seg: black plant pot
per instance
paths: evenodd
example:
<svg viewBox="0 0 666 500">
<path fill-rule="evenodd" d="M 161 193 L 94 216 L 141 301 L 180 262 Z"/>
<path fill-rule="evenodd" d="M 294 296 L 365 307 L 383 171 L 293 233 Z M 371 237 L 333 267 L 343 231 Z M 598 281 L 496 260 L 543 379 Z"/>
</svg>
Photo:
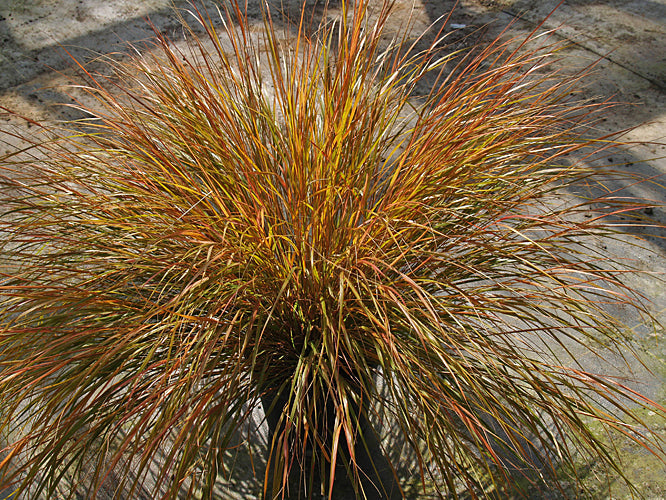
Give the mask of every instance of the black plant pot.
<svg viewBox="0 0 666 500">
<path fill-rule="evenodd" d="M 285 499 L 294 500 L 308 499 L 317 500 L 328 497 L 330 485 L 327 475 L 330 469 L 330 462 L 320 455 L 319 448 L 311 438 L 305 444 L 305 453 L 296 451 L 303 449 L 303 444 L 290 441 L 286 450 L 271 446 L 275 438 L 284 431 L 284 420 L 280 418 L 289 403 L 289 397 L 277 391 L 265 391 L 262 401 L 269 429 L 267 457 L 268 468 L 265 500 Z M 360 432 L 365 438 L 354 443 L 354 451 L 360 481 L 355 491 L 353 477 L 347 465 L 351 455 L 345 438 L 340 440 L 331 499 L 348 499 L 361 498 L 369 500 L 390 500 L 402 498 L 401 490 L 390 463 L 382 451 L 377 433 L 368 418 L 368 410 L 367 405 L 354 404 L 350 411 L 357 415 Z M 319 408 L 324 409 L 317 423 L 329 450 L 333 441 L 332 430 L 335 424 L 335 413 L 331 405 L 322 400 L 317 402 Z M 299 460 L 292 465 L 284 488 L 279 466 L 281 456 L 285 458 Z"/>
</svg>

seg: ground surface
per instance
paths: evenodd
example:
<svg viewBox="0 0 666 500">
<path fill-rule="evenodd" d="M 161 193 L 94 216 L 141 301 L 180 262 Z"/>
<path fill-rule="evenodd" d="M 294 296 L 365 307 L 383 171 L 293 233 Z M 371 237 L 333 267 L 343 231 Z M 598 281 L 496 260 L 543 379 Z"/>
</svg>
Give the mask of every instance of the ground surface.
<svg viewBox="0 0 666 500">
<path fill-rule="evenodd" d="M 666 182 L 666 27 L 666 0 L 565 0 L 539 28 L 543 30 L 559 27 L 558 36 L 571 42 L 560 63 L 568 71 L 598 61 L 597 70 L 588 80 L 585 95 L 602 99 L 610 97 L 627 104 L 610 110 L 601 127 L 609 132 L 627 129 L 626 139 L 640 141 L 645 144 L 615 150 L 600 162 L 612 161 L 625 169 Z M 0 0 L 0 105 L 35 120 L 55 120 L 70 117 L 73 110 L 53 105 L 69 101 L 60 86 L 67 82 L 71 60 L 67 52 L 87 62 L 97 55 L 125 49 L 125 41 L 137 42 L 151 36 L 151 31 L 144 19 L 148 16 L 161 32 L 178 38 L 178 22 L 167 0 Z M 460 0 L 450 19 L 447 30 L 457 29 L 456 39 L 465 34 L 476 41 L 478 29 L 490 23 L 486 36 L 490 37 L 512 23 L 508 34 L 524 35 L 535 29 L 558 4 L 558 0 Z M 658 278 L 666 269 L 666 234 L 662 229 L 644 230 L 643 249 L 620 243 L 605 243 L 608 253 L 633 260 L 636 267 L 647 272 L 631 278 L 633 286 L 650 300 L 653 312 L 666 324 L 666 285 Z M 650 330 L 637 322 L 635 326 L 637 348 L 649 370 L 637 364 L 633 368 L 634 386 L 662 404 L 666 403 L 666 338 L 663 329 Z M 625 443 L 619 443 L 627 472 L 647 499 L 666 499 L 666 466 L 635 447 Z M 450 11 L 455 2 L 447 0 L 414 0 L 416 29 L 423 29 Z M 645 196 L 666 203 L 666 191 L 653 183 L 627 189 L 627 194 Z M 27 129 L 31 123 L 0 112 L 0 127 Z M 600 498 L 626 498 L 628 494 L 620 485 L 610 492 L 599 491 Z M 666 211 L 656 207 L 652 215 L 657 222 L 666 225 Z M 397 10 L 407 13 L 412 2 L 400 0 Z M 17 145 L 0 143 L 0 155 Z M 666 421 L 651 423 L 666 433 Z M 398 26 L 405 18 L 398 14 L 393 21 Z M 286 8 L 295 8 L 300 2 L 293 0 Z"/>
</svg>

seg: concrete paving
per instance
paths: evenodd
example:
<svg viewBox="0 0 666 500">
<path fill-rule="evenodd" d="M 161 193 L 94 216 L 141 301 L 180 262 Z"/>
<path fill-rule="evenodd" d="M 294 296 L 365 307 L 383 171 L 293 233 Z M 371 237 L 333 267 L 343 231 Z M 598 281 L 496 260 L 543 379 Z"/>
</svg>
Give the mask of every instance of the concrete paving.
<svg viewBox="0 0 666 500">
<path fill-rule="evenodd" d="M 624 138 L 641 144 L 616 149 L 611 154 L 613 161 L 625 168 L 666 184 L 666 0 L 566 0 L 555 10 L 559 0 L 460 0 L 449 22 L 467 34 L 487 24 L 488 37 L 510 25 L 509 34 L 526 35 L 551 14 L 539 29 L 559 28 L 558 37 L 570 42 L 559 63 L 566 73 L 597 61 L 596 72 L 589 77 L 584 95 L 590 98 L 603 99 L 611 96 L 625 105 L 611 109 L 600 127 L 601 131 L 627 130 Z M 168 36 L 178 37 L 178 21 L 168 0 L 0 0 L 0 105 L 37 120 L 67 119 L 69 110 L 52 106 L 69 100 L 61 88 L 72 73 L 69 53 L 88 62 L 98 55 L 125 50 L 127 41 L 137 43 L 151 36 L 146 17 Z M 621 241 L 606 246 L 609 253 L 628 260 L 645 273 L 630 277 L 631 284 L 650 301 L 653 313 L 666 325 L 666 230 L 654 228 L 644 230 L 642 248 L 638 249 Z M 666 403 L 666 339 L 662 328 L 650 329 L 636 320 L 632 326 L 636 333 L 636 347 L 642 354 L 648 369 L 636 364 L 631 375 L 638 389 L 662 403 Z M 620 444 L 629 477 L 633 479 L 647 499 L 666 499 L 666 466 L 629 444 Z M 454 7 L 454 2 L 447 0 L 415 0 L 417 26 L 427 26 Z M 666 204 L 666 190 L 654 183 L 627 188 L 627 195 L 640 195 Z M 0 113 L 0 127 L 29 127 L 28 123 Z M 666 212 L 663 206 L 654 209 L 652 216 L 658 224 L 666 224 Z M 613 490 L 613 498 L 625 498 L 628 493 L 620 487 Z M 412 1 L 399 0 L 399 8 L 408 9 Z M 666 429 L 666 422 L 651 422 L 656 428 Z M 0 143 L 0 154 L 14 145 Z M 286 8 L 294 8 L 300 1 L 290 0 Z M 185 1 L 176 0 L 175 6 L 186 7 Z"/>
</svg>

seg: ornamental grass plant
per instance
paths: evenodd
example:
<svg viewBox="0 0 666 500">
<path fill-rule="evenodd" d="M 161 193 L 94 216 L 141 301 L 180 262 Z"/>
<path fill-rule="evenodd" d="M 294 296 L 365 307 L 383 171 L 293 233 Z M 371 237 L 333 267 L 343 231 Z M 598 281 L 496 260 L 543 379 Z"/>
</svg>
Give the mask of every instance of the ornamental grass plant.
<svg viewBox="0 0 666 500">
<path fill-rule="evenodd" d="M 440 497 L 505 498 L 516 490 L 555 489 L 575 497 L 585 486 L 581 464 L 589 458 L 610 475 L 625 477 L 611 445 L 590 429 L 596 425 L 637 442 L 661 456 L 662 440 L 640 421 L 643 408 L 666 416 L 666 410 L 609 375 L 593 373 L 567 353 L 631 356 L 627 327 L 608 311 L 613 304 L 631 308 L 651 322 L 647 309 L 621 279 L 627 268 L 597 251 L 593 238 L 615 237 L 622 228 L 612 214 L 636 215 L 645 204 L 609 193 L 587 198 L 572 194 L 608 175 L 568 159 L 612 146 L 611 137 L 594 137 L 595 118 L 605 107 L 573 98 L 583 76 L 564 78 L 551 65 L 560 47 L 536 31 L 525 41 L 499 39 L 464 53 L 451 53 L 443 36 L 388 32 L 392 3 L 344 2 L 315 21 L 307 7 L 284 32 L 266 6 L 258 29 L 237 2 L 217 14 L 193 7 L 191 26 L 183 19 L 185 42 L 174 43 L 156 31 L 154 43 L 108 65 L 111 71 L 95 73 L 80 67 L 85 81 L 76 87 L 85 118 L 58 125 L 41 125 L 26 147 L 0 158 L 0 218 L 2 272 L 0 279 L 0 427 L 4 441 L 0 480 L 21 498 L 53 498 L 67 477 L 66 498 L 219 498 L 215 488 L 238 472 L 228 458 L 235 447 L 252 447 L 247 425 L 259 407 L 265 411 L 268 436 L 262 481 L 264 498 L 402 498 L 406 493 L 390 443 L 401 442 L 408 450 L 422 490 Z"/>
</svg>

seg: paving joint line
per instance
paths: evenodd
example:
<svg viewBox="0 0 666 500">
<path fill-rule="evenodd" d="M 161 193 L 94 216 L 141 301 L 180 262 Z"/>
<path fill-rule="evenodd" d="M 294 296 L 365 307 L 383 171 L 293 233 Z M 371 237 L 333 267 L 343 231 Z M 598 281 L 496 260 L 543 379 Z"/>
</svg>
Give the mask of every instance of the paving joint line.
<svg viewBox="0 0 666 500">
<path fill-rule="evenodd" d="M 594 49 L 587 46 L 583 43 L 562 34 L 558 30 L 554 30 L 555 35 L 573 45 L 591 53 L 623 69 L 648 82 L 663 92 L 666 92 L 666 84 L 647 76 L 624 64 L 611 58 L 608 54 L 603 54 Z M 539 25 L 534 21 L 526 18 L 507 9 L 502 9 L 503 13 L 515 19 L 525 22 L 534 26 Z"/>
</svg>

